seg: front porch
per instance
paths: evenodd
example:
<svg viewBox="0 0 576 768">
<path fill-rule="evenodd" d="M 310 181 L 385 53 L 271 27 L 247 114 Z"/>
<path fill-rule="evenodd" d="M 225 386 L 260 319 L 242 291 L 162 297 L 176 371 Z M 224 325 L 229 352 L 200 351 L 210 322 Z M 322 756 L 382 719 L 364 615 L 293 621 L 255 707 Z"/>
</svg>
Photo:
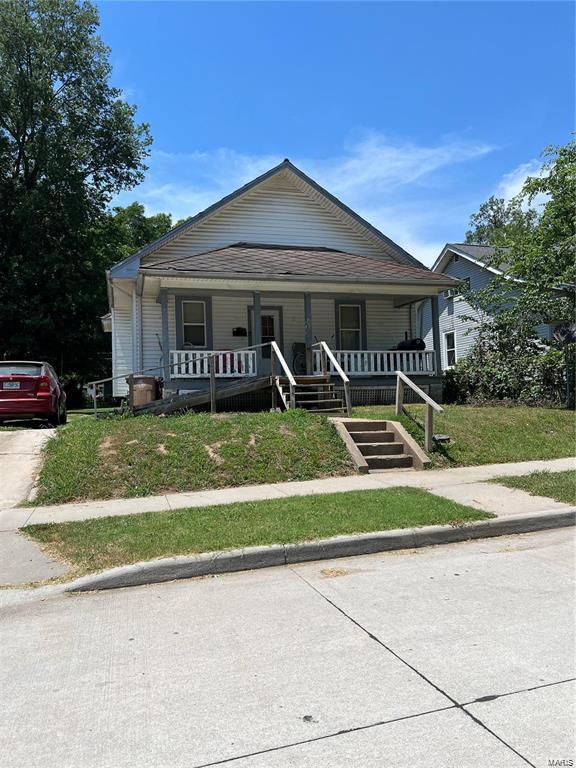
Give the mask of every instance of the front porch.
<svg viewBox="0 0 576 768">
<path fill-rule="evenodd" d="M 438 345 L 427 349 L 396 349 L 398 345 L 420 336 L 415 304 L 423 298 L 391 292 L 391 286 L 379 287 L 378 293 L 322 293 L 278 291 L 202 290 L 186 287 L 191 281 L 180 279 L 177 285 L 165 277 L 161 284 L 156 286 L 157 294 L 153 301 L 143 286 L 142 307 L 143 368 L 153 368 L 154 358 L 146 352 L 155 346 L 149 341 L 154 335 L 162 340 L 158 363 L 167 390 L 175 392 L 208 389 L 213 366 L 214 378 L 231 381 L 271 375 L 269 342 L 276 341 L 290 370 L 296 376 L 323 374 L 322 354 L 317 343 L 325 341 L 341 369 L 351 380 L 350 387 L 356 392 L 370 391 L 369 402 L 377 402 L 376 390 L 388 390 L 387 402 L 394 384 L 395 372 L 399 370 L 417 379 L 425 389 L 432 387 L 436 398 L 440 396 Z M 340 378 L 332 362 L 328 361 L 327 372 L 339 387 Z M 153 307 L 159 307 L 161 313 L 152 312 Z"/>
</svg>

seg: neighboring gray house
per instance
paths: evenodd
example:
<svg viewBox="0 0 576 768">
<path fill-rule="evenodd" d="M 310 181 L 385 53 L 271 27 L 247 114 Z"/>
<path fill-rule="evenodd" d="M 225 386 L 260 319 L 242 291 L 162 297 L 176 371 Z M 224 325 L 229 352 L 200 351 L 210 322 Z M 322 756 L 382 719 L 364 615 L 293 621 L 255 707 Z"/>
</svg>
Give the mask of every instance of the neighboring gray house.
<svg viewBox="0 0 576 768">
<path fill-rule="evenodd" d="M 110 314 L 102 320 L 112 337 L 114 396 L 126 395 L 126 375 L 148 369 L 163 376 L 168 391 L 202 390 L 209 386 L 208 354 L 215 354 L 215 376 L 226 380 L 270 375 L 270 348 L 260 346 L 275 341 L 296 374 L 295 348 L 306 349 L 305 374 L 316 375 L 322 370 L 322 357 L 315 340 L 326 342 L 344 370 L 362 396 L 373 398 L 395 386 L 395 370 L 405 371 L 438 398 L 441 394 L 439 361 L 432 338 L 438 339 L 438 324 L 425 350 L 395 349 L 399 343 L 419 335 L 416 325 L 416 306 L 427 298 L 436 308 L 439 294 L 459 284 L 453 278 L 430 270 L 286 160 L 116 265 L 107 274 Z"/>
<path fill-rule="evenodd" d="M 439 297 L 440 354 L 442 370 L 452 366 L 469 352 L 476 339 L 479 316 L 477 311 L 460 295 L 458 289 L 451 288 L 444 291 Z M 473 291 L 478 291 L 490 283 L 495 277 L 503 274 L 502 270 L 488 264 L 494 253 L 494 248 L 487 246 L 457 243 L 447 243 L 432 268 L 433 272 L 447 275 L 467 283 Z M 429 301 L 425 301 L 419 306 L 418 317 L 420 335 L 425 341 L 427 346 L 432 344 L 432 309 Z M 550 340 L 556 323 L 536 327 L 537 334 L 545 340 Z M 468 320 L 463 317 L 473 318 Z"/>
</svg>

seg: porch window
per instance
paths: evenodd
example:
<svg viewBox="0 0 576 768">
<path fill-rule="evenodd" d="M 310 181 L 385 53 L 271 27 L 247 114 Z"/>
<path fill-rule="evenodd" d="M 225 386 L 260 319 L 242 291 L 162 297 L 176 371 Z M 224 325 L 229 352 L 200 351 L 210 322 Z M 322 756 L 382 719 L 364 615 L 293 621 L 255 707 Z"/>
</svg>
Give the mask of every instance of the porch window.
<svg viewBox="0 0 576 768">
<path fill-rule="evenodd" d="M 449 332 L 444 334 L 445 341 L 446 359 L 446 363 L 447 367 L 451 367 L 455 365 L 456 361 L 456 357 L 455 332 Z"/>
<path fill-rule="evenodd" d="M 182 337 L 184 345 L 197 348 L 206 348 L 206 306 L 204 301 L 195 301 L 183 300 L 181 304 L 182 310 Z"/>
<path fill-rule="evenodd" d="M 361 305 L 353 304 L 339 304 L 340 349 L 347 350 L 358 350 L 362 348 L 362 318 Z"/>
</svg>

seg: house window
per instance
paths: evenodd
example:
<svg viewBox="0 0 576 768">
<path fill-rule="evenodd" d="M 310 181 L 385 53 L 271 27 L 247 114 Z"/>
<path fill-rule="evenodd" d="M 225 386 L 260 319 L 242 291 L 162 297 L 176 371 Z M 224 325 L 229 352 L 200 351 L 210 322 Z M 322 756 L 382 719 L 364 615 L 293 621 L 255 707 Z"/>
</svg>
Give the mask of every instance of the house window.
<svg viewBox="0 0 576 768">
<path fill-rule="evenodd" d="M 206 348 L 206 306 L 204 301 L 182 301 L 182 339 L 185 346 Z"/>
<path fill-rule="evenodd" d="M 453 332 L 449 332 L 444 334 L 445 343 L 446 359 L 446 366 L 451 367 L 455 365 L 456 361 L 456 356 L 455 333 Z"/>
<path fill-rule="evenodd" d="M 358 350 L 362 348 L 362 319 L 361 306 L 356 304 L 339 304 L 340 349 L 347 350 Z"/>
</svg>

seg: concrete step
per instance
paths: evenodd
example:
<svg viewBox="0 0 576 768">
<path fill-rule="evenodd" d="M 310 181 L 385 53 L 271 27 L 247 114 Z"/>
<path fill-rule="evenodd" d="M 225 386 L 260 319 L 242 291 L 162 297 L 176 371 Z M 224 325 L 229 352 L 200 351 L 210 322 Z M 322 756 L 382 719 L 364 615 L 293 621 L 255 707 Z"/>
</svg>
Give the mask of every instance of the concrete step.
<svg viewBox="0 0 576 768">
<path fill-rule="evenodd" d="M 378 431 L 382 431 L 386 430 L 386 422 L 381 420 L 355 420 L 347 425 L 350 433 L 357 432 Z"/>
<path fill-rule="evenodd" d="M 395 438 L 394 432 L 390 431 L 351 431 L 350 434 L 355 443 L 385 443 L 393 442 Z"/>
<path fill-rule="evenodd" d="M 411 455 L 403 454 L 399 454 L 395 455 L 385 456 L 380 455 L 372 456 L 365 456 L 369 469 L 382 469 L 405 468 L 413 466 L 413 459 Z"/>
<path fill-rule="evenodd" d="M 396 442 L 388 442 L 386 443 L 362 443 L 358 445 L 360 452 L 365 456 L 391 455 L 394 454 L 403 454 L 404 447 L 402 443 Z"/>
</svg>

